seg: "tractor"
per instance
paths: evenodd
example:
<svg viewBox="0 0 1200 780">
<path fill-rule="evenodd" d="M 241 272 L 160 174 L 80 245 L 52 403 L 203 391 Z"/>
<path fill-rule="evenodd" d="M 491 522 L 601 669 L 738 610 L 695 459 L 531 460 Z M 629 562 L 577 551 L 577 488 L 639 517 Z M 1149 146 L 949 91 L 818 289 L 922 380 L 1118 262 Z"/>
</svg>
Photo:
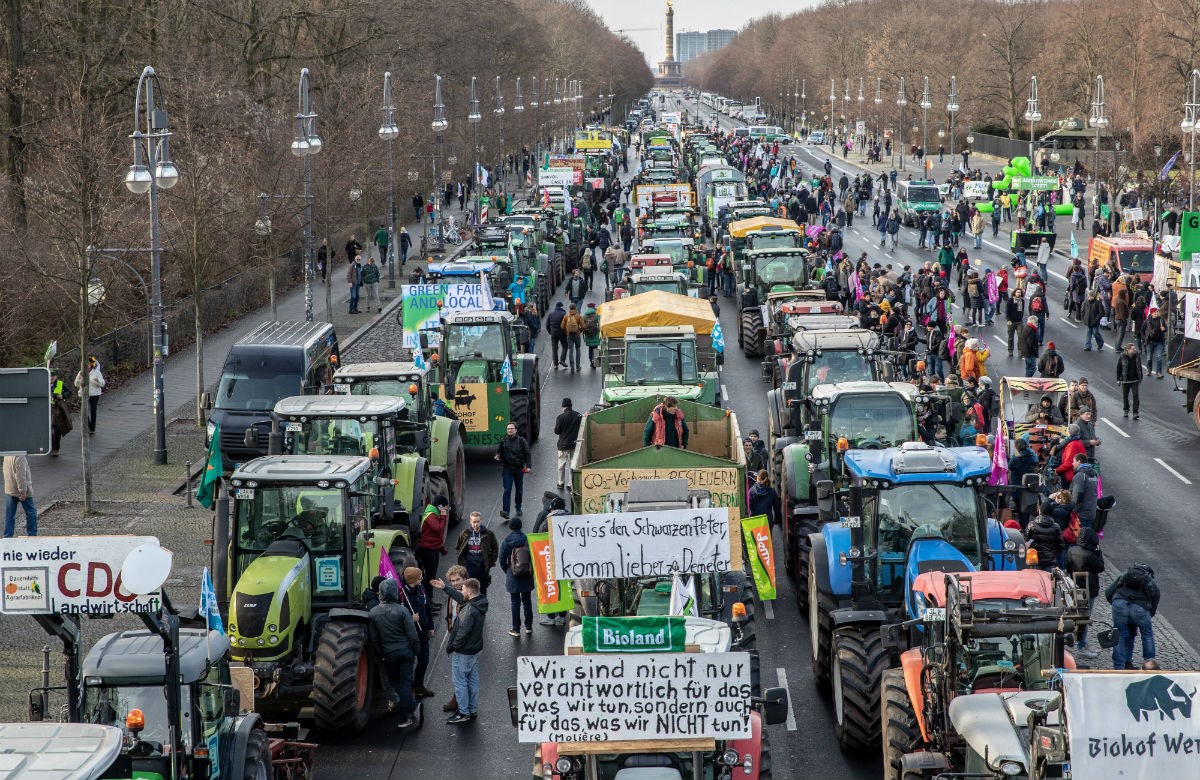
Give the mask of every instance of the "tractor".
<svg viewBox="0 0 1200 780">
<path fill-rule="evenodd" d="M 765 302 L 769 294 L 802 290 L 809 282 L 808 253 L 805 249 L 780 247 L 774 248 L 745 250 L 740 257 L 741 280 L 737 287 L 739 318 L 739 343 L 747 357 L 763 357 L 767 350 L 768 338 L 767 323 L 771 321 Z"/>
<path fill-rule="evenodd" d="M 788 367 L 790 349 L 794 335 L 798 332 L 806 330 L 841 330 L 860 329 L 861 325 L 858 317 L 843 313 L 841 302 L 827 300 L 820 290 L 802 290 L 768 293 L 764 305 L 764 356 L 762 362 L 762 379 L 776 389 Z"/>
<path fill-rule="evenodd" d="M 423 509 L 436 495 L 427 460 L 422 454 L 430 449 L 428 427 L 414 419 L 403 397 L 397 396 L 296 396 L 283 399 L 274 408 L 275 426 L 272 436 L 272 454 L 365 456 L 371 459 L 377 477 L 391 481 L 394 486 L 391 503 L 384 501 L 380 511 L 385 520 L 407 528 L 415 539 Z"/>
<path fill-rule="evenodd" d="M 930 780 L 945 773 L 979 773 L 997 770 L 1001 776 L 1013 776 L 1002 762 L 1016 758 L 1003 751 L 991 755 L 974 745 L 982 735 L 976 724 L 967 723 L 961 733 L 956 726 L 968 719 L 954 715 L 1003 710 L 1001 699 L 1008 696 L 1028 697 L 1032 692 L 1051 693 L 1051 672 L 1076 668 L 1068 649 L 1073 643 L 1074 632 L 1089 622 L 1088 594 L 1059 569 L 1049 572 L 1030 569 L 1017 572 L 926 572 L 913 580 L 914 619 L 886 628 L 884 644 L 899 652 L 898 665 L 883 672 L 880 714 L 885 780 Z"/>
<path fill-rule="evenodd" d="M 438 356 L 431 373 L 436 375 L 436 383 L 443 386 L 446 402 L 462 422 L 466 433 L 465 447 L 492 450 L 506 434 L 507 423 L 514 422 L 519 433 L 533 444 L 540 434 L 540 382 L 537 355 L 518 351 L 529 342 L 527 328 L 508 311 L 470 311 L 446 314 L 443 320 L 442 333 Z"/>
<path fill-rule="evenodd" d="M 832 692 L 838 742 L 846 750 L 877 749 L 880 741 L 879 717 L 882 674 L 892 659 L 882 640 L 881 627 L 913 618 L 912 582 L 925 571 L 1013 570 L 1025 561 L 1020 531 L 1005 528 L 990 516 L 984 488 L 991 472 L 991 457 L 982 447 L 941 448 L 911 441 L 894 448 L 848 451 L 843 460 L 850 479 L 843 519 L 826 524 L 809 536 L 808 613 L 814 682 L 821 692 Z"/>
<path fill-rule="evenodd" d="M 216 597 L 229 633 L 233 658 L 253 670 L 257 710 L 292 717 L 311 703 L 315 723 L 323 732 L 360 732 L 374 712 L 381 675 L 367 644 L 368 615 L 361 596 L 379 570 L 381 556 L 386 555 L 397 570 L 416 564 L 407 530 L 390 526 L 382 509 L 391 504 L 391 480 L 375 476 L 375 465 L 367 457 L 298 455 L 260 457 L 236 469 L 229 480 L 228 495 L 219 500 L 214 522 L 212 566 Z"/>
<path fill-rule="evenodd" d="M 898 446 L 919 439 L 914 404 L 925 399 L 912 384 L 869 381 L 851 381 L 817 385 L 805 401 L 793 408 L 794 426 L 799 433 L 793 442 L 782 447 L 771 466 L 779 468 L 774 481 L 783 500 L 784 563 L 786 572 L 801 582 L 807 582 L 809 536 L 836 517 L 834 496 L 849 485 L 850 481 L 845 462 L 847 454 L 855 449 L 875 450 Z M 806 606 L 807 590 L 797 587 L 797 598 L 802 609 Z"/>
<path fill-rule="evenodd" d="M 395 396 L 405 400 L 407 420 L 418 422 L 427 429 L 428 435 L 416 437 L 419 452 L 427 461 L 432 496 L 445 495 L 450 503 L 450 525 L 466 517 L 465 457 L 464 442 L 465 432 L 461 420 L 435 414 L 434 400 L 438 389 L 430 380 L 429 370 L 408 362 L 381 362 L 344 365 L 334 373 L 333 392 L 357 396 Z"/>
</svg>

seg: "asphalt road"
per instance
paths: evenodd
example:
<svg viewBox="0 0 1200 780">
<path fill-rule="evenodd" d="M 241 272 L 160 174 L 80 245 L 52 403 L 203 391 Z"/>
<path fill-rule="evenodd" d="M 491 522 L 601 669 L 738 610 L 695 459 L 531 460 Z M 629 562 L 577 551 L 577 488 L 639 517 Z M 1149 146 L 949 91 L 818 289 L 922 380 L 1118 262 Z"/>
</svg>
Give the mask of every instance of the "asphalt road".
<svg viewBox="0 0 1200 780">
<path fill-rule="evenodd" d="M 1049 340 L 1055 340 L 1067 363 L 1069 377 L 1087 376 L 1099 402 L 1100 457 L 1106 491 L 1118 497 L 1103 546 L 1113 567 L 1143 561 L 1153 564 L 1164 594 L 1161 610 L 1192 645 L 1200 645 L 1200 625 L 1191 619 L 1200 589 L 1193 572 L 1195 565 L 1194 538 L 1186 508 L 1194 497 L 1192 483 L 1200 479 L 1200 465 L 1194 455 L 1197 435 L 1170 380 L 1149 379 L 1143 383 L 1141 419 L 1135 422 L 1121 418 L 1119 393 L 1114 380 L 1116 356 L 1110 348 L 1100 352 L 1082 352 L 1084 331 L 1059 317 L 1067 259 L 1058 255 L 1051 261 Z M 382 721 L 352 742 L 322 744 L 319 761 L 322 777 L 379 780 L 445 772 L 448 761 L 457 773 L 482 777 L 529 777 L 532 747 L 518 744 L 508 719 L 505 687 L 513 682 L 518 654 L 561 654 L 562 630 L 537 627 L 532 639 L 508 637 L 508 603 L 501 586 L 492 588 L 487 647 L 482 658 L 483 689 L 479 721 L 463 728 L 443 725 L 439 706 L 450 694 L 447 657 L 438 651 L 427 684 L 438 692 L 422 729 L 401 738 L 389 721 Z M 771 730 L 776 778 L 811 777 L 815 758 L 819 762 L 821 778 L 878 778 L 880 771 L 877 755 L 846 755 L 835 745 L 830 704 L 816 694 L 809 672 L 810 654 L 806 625 L 796 608 L 792 582 L 781 576 L 779 600 L 759 613 L 756 627 L 765 683 L 788 686 L 794 719 Z M 737 413 L 742 431 L 765 429 L 764 392 L 757 363 L 740 355 L 732 341 L 723 375 L 729 406 Z M 579 374 L 548 370 L 543 383 L 543 431 L 550 431 L 562 397 L 571 396 L 577 409 L 587 409 L 599 396 L 599 375 L 589 370 Z M 854 256 L 865 250 L 870 259 L 917 266 L 930 255 L 915 249 L 915 231 L 905 229 L 894 255 L 880 250 L 876 233 L 868 228 L 847 230 L 846 249 Z M 471 463 L 469 505 L 483 512 L 499 537 L 506 532 L 498 517 L 500 477 L 492 463 Z M 554 464 L 553 438 L 546 438 L 534 447 L 535 469 L 527 480 L 527 512 L 535 509 L 542 490 L 552 487 Z M 978 330 L 991 344 L 990 375 L 1023 374 L 1021 360 L 1006 356 L 1004 323 L 998 317 L 995 328 Z M 1008 256 L 1004 234 L 971 256 L 997 268 Z M 827 155 L 803 144 L 790 147 L 808 167 L 822 166 Z M 732 302 L 722 301 L 722 323 L 726 333 L 737 332 Z M 853 164 L 834 159 L 835 168 L 859 172 Z M 544 368 L 548 363 L 545 339 L 540 339 Z M 720 116 L 723 128 L 734 123 Z"/>
</svg>

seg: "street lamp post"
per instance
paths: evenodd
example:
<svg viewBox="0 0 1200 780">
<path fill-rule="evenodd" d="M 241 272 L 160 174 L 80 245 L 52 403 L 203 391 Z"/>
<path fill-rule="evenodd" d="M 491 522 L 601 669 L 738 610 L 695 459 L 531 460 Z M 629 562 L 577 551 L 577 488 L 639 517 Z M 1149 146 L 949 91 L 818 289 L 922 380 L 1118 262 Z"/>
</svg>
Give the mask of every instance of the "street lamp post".
<svg viewBox="0 0 1200 780">
<path fill-rule="evenodd" d="M 433 215 L 436 219 L 438 212 L 438 192 L 439 182 L 437 172 L 437 165 L 443 150 L 444 134 L 448 127 L 442 95 L 440 75 L 435 75 L 435 93 L 434 116 L 430 126 L 436 135 L 437 143 L 437 149 L 432 162 L 433 180 L 432 184 L 433 192 Z M 442 230 L 437 230 L 435 234 L 435 243 L 438 250 L 444 249 Z M 474 92 L 474 77 L 471 85 Z M 428 227 L 426 227 L 426 237 L 428 234 Z"/>
<path fill-rule="evenodd" d="M 863 81 L 863 77 L 860 76 L 860 80 L 857 98 L 856 128 L 856 137 L 858 137 L 858 125 L 863 119 L 863 105 L 864 97 L 863 90 L 864 86 Z M 861 137 L 857 138 L 860 148 L 860 154 L 862 151 L 861 147 L 865 146 L 865 122 L 864 129 Z"/>
<path fill-rule="evenodd" d="M 842 111 L 841 113 L 843 121 L 843 135 L 848 136 L 850 135 L 848 126 L 846 125 L 847 109 L 847 103 L 849 103 L 851 99 L 850 92 L 850 80 L 848 76 L 844 80 L 844 88 L 842 100 Z"/>
<path fill-rule="evenodd" d="M 801 126 L 801 130 L 805 132 L 808 130 L 806 121 L 807 117 L 806 102 L 806 79 L 802 79 L 801 84 L 801 109 L 802 115 Z"/>
<path fill-rule="evenodd" d="M 1096 75 L 1096 92 L 1093 98 L 1089 123 L 1095 130 L 1095 166 L 1094 175 L 1098 196 L 1100 187 L 1099 176 L 1100 140 L 1100 131 L 1110 123 L 1105 111 L 1104 83 L 1102 75 Z"/>
<path fill-rule="evenodd" d="M 931 169 L 931 162 L 928 158 L 928 110 L 932 105 L 930 93 L 929 77 L 925 75 L 922 98 L 919 104 L 923 111 L 922 132 L 922 145 L 921 149 L 922 175 Z"/>
<path fill-rule="evenodd" d="M 896 102 L 900 109 L 900 114 L 898 128 L 899 137 L 895 149 L 899 152 L 900 166 L 901 171 L 905 169 L 905 152 L 903 144 L 904 109 L 908 102 L 906 97 L 904 77 L 900 77 L 899 81 L 898 96 Z"/>
<path fill-rule="evenodd" d="M 503 118 L 505 111 L 501 92 L 500 77 L 495 76 L 495 101 L 494 114 L 498 120 L 499 154 L 501 177 L 499 183 L 498 191 L 507 191 L 507 157 L 504 139 Z"/>
<path fill-rule="evenodd" d="M 1039 102 L 1036 76 L 1031 76 L 1029 97 L 1027 101 L 1027 107 L 1023 118 L 1030 123 L 1029 158 L 1033 165 L 1035 141 L 1034 137 L 1035 131 L 1035 123 L 1043 118 L 1039 108 Z"/>
<path fill-rule="evenodd" d="M 831 78 L 831 84 L 830 107 L 829 120 L 826 129 L 830 137 L 827 140 L 832 149 L 833 143 L 833 139 L 832 126 L 837 113 L 836 106 L 837 99 L 836 88 L 836 79 Z"/>
<path fill-rule="evenodd" d="M 395 121 L 395 108 L 393 104 L 390 72 L 384 72 L 384 90 L 382 111 L 383 117 L 378 133 L 379 137 L 387 143 L 387 165 L 389 180 L 388 214 L 389 214 L 391 239 L 388 244 L 391 250 L 386 260 L 388 269 L 388 287 L 393 290 L 396 286 L 395 267 L 395 258 L 399 249 L 398 245 L 399 237 L 395 191 L 395 182 L 393 162 L 393 143 L 400 133 Z"/>
<path fill-rule="evenodd" d="M 951 76 L 949 93 L 947 106 L 947 110 L 950 116 L 950 155 L 953 163 L 955 152 L 955 123 L 956 115 L 960 108 L 958 100 L 957 85 L 956 76 Z"/>
<path fill-rule="evenodd" d="M 534 158 L 532 161 L 531 169 L 535 174 L 540 165 L 542 155 L 541 150 L 543 135 L 543 126 L 540 120 L 538 92 L 537 88 L 538 80 L 536 77 L 532 77 L 532 85 L 530 101 L 530 109 L 534 112 L 533 123 L 535 130 L 535 141 L 533 150 Z M 542 84 L 546 84 L 545 79 Z"/>
<path fill-rule="evenodd" d="M 313 243 L 312 188 L 311 157 L 320 152 L 323 143 L 316 132 L 316 122 L 317 116 L 312 110 L 309 70 L 303 67 L 300 72 L 296 119 L 296 135 L 291 147 L 293 154 L 304 159 L 304 182 L 305 220 L 303 236 L 305 250 L 304 265 L 305 309 L 305 322 L 313 321 Z"/>
<path fill-rule="evenodd" d="M 1189 77 L 1189 93 L 1184 105 L 1184 117 L 1181 123 L 1181 130 L 1188 135 L 1190 147 L 1189 156 L 1189 211 L 1194 211 L 1195 193 L 1195 134 L 1200 131 L 1200 69 L 1193 69 Z"/>
<path fill-rule="evenodd" d="M 481 180 L 478 157 L 479 152 L 478 145 L 478 125 L 481 120 L 477 90 L 477 78 L 473 76 L 471 80 L 470 101 L 468 119 L 472 129 L 472 146 L 473 152 L 472 175 L 474 179 L 475 200 L 474 217 L 475 223 L 480 222 L 481 212 Z"/>
<path fill-rule="evenodd" d="M 874 99 L 874 103 L 876 107 L 875 112 L 875 143 L 880 145 L 880 111 L 879 107 L 882 103 L 881 90 L 881 77 L 877 77 L 876 93 Z"/>
<path fill-rule="evenodd" d="M 172 188 L 179 181 L 179 171 L 170 158 L 168 115 L 160 94 L 156 100 L 155 91 L 159 84 L 154 68 L 146 66 L 140 75 L 135 100 L 132 138 L 134 146 L 134 159 L 124 179 L 127 190 L 135 194 L 149 194 L 151 229 L 151 285 L 153 317 L 153 406 L 155 422 L 155 446 L 153 454 L 154 463 L 161 466 L 167 463 L 163 361 L 169 350 L 163 314 L 161 282 L 161 247 L 159 229 L 158 190 Z"/>
<path fill-rule="evenodd" d="M 515 101 L 513 109 L 517 116 L 517 128 L 518 142 L 521 146 L 520 150 L 521 162 L 517 172 L 518 176 L 522 175 L 520 171 L 528 165 L 526 149 L 521 140 L 523 138 L 521 122 L 525 108 L 521 88 L 521 78 L 517 76 L 516 81 Z M 521 188 L 523 192 L 527 194 L 528 188 L 527 180 L 522 177 Z"/>
</svg>

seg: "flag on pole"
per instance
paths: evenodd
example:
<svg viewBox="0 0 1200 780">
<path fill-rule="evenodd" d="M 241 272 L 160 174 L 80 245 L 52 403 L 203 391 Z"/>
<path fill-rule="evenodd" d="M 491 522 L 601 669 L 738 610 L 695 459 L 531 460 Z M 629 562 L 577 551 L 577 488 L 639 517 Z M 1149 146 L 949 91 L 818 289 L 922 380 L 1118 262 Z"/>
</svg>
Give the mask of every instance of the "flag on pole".
<svg viewBox="0 0 1200 780">
<path fill-rule="evenodd" d="M 202 573 L 199 614 L 206 619 L 207 629 L 225 633 L 220 614 L 216 595 L 209 569 L 205 567 Z"/>
<path fill-rule="evenodd" d="M 697 597 L 694 580 L 691 575 L 682 575 L 676 574 L 672 580 L 672 588 L 669 603 L 669 614 L 673 616 L 699 616 L 696 607 Z"/>
<path fill-rule="evenodd" d="M 415 367 L 421 370 L 426 370 L 428 367 L 423 355 L 423 351 L 418 347 L 413 354 L 413 360 Z"/>
<path fill-rule="evenodd" d="M 1160 173 L 1158 177 L 1160 181 L 1166 181 L 1169 173 L 1180 156 L 1182 150 L 1179 150 L 1168 160 Z"/>
<path fill-rule="evenodd" d="M 481 285 L 481 305 L 483 310 L 488 311 L 496 309 L 495 302 L 492 293 L 491 286 L 486 275 L 486 271 L 480 270 L 479 274 L 479 278 Z"/>
<path fill-rule="evenodd" d="M 715 322 L 711 332 L 711 342 L 714 349 L 717 353 L 723 353 L 725 346 L 723 335 L 723 330 L 719 322 Z"/>
<path fill-rule="evenodd" d="M 209 448 L 205 470 L 201 477 L 195 496 L 198 502 L 207 509 L 212 509 L 215 503 L 216 486 L 223 475 L 223 465 L 220 450 L 220 426 L 215 422 Z"/>
<path fill-rule="evenodd" d="M 501 369 L 501 378 L 506 384 L 510 389 L 514 383 L 514 380 L 510 357 L 506 357 Z"/>
<path fill-rule="evenodd" d="M 53 340 L 48 346 L 44 354 L 44 362 L 47 367 L 49 367 L 51 362 L 57 354 L 58 348 L 57 340 Z"/>
<path fill-rule="evenodd" d="M 1073 260 L 1079 258 L 1079 245 L 1075 235 L 1072 230 L 1070 237 L 1070 256 Z"/>
<path fill-rule="evenodd" d="M 380 563 L 378 569 L 378 574 L 386 579 L 390 579 L 402 585 L 403 584 L 386 550 L 381 550 Z"/>
<path fill-rule="evenodd" d="M 1002 418 L 998 415 L 996 419 L 996 426 L 991 473 L 989 477 L 989 485 L 995 486 L 1008 484 L 1009 473 L 1007 464 L 1006 443 L 1006 426 Z"/>
</svg>

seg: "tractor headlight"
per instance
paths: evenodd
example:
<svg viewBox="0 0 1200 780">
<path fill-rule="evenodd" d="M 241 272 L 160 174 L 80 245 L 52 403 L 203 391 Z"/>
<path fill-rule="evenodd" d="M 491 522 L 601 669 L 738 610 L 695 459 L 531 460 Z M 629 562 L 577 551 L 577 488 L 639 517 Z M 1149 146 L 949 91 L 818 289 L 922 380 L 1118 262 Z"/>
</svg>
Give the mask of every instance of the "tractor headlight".
<svg viewBox="0 0 1200 780">
<path fill-rule="evenodd" d="M 229 627 L 229 631 L 232 633 L 236 633 L 237 629 L 236 625 L 235 624 L 231 622 L 228 627 Z"/>
<path fill-rule="evenodd" d="M 1012 539 L 1006 539 L 1004 543 L 1004 549 L 1007 551 L 1014 551 L 1017 547 L 1017 543 Z"/>
<path fill-rule="evenodd" d="M 1002 761 L 999 767 L 1001 773 L 1006 776 L 1011 777 L 1017 776 L 1023 772 L 1024 768 L 1020 763 L 1013 761 Z"/>
<path fill-rule="evenodd" d="M 279 639 L 277 635 L 272 635 L 268 638 L 269 644 L 273 645 L 277 645 L 279 643 Z"/>
<path fill-rule="evenodd" d="M 740 762 L 740 758 L 739 754 L 736 750 L 728 749 L 721 755 L 720 763 L 725 766 L 736 766 Z"/>
<path fill-rule="evenodd" d="M 847 550 L 847 554 L 850 559 L 859 559 L 862 555 L 862 549 L 857 546 L 852 546 Z"/>
<path fill-rule="evenodd" d="M 567 757 L 559 757 L 556 761 L 554 766 L 556 773 L 561 774 L 569 773 L 573 767 L 571 759 Z"/>
<path fill-rule="evenodd" d="M 269 632 L 273 633 L 277 633 L 278 629 L 277 625 L 273 624 L 271 624 L 267 627 Z"/>
</svg>

